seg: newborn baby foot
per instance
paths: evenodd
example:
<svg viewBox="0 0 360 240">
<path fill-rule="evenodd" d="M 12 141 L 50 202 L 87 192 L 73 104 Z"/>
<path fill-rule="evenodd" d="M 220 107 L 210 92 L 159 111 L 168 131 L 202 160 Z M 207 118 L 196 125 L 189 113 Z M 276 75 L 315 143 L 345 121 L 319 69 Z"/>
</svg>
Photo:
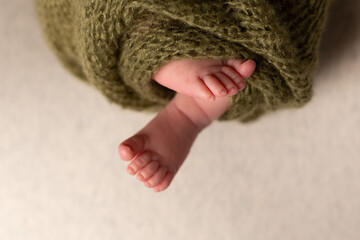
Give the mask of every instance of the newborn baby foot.
<svg viewBox="0 0 360 240">
<path fill-rule="evenodd" d="M 159 69 L 153 77 L 155 81 L 164 86 L 175 91 L 192 97 L 196 97 L 205 100 L 214 101 L 216 97 L 230 96 L 245 88 L 245 83 L 244 79 L 248 78 L 253 73 L 256 63 L 252 60 L 248 60 L 246 61 L 238 59 L 219 60 L 209 59 L 200 59 L 196 60 L 192 59 L 185 59 L 172 61 Z"/>
<path fill-rule="evenodd" d="M 251 60 L 244 62 L 240 60 L 232 59 L 227 61 L 205 60 L 182 60 L 171 62 L 157 72 L 154 79 L 165 86 L 179 92 L 175 96 L 165 108 L 157 114 L 158 115 L 136 134 L 119 145 L 119 154 L 122 159 L 130 162 L 127 168 L 128 172 L 132 175 L 137 174 L 138 180 L 143 181 L 146 187 L 153 188 L 154 192 L 162 191 L 168 188 L 175 175 L 187 156 L 193 143 L 200 132 L 213 121 L 218 118 L 230 107 L 231 101 L 227 95 L 235 94 L 239 90 L 244 89 L 242 83 L 244 78 L 248 78 L 253 72 L 255 68 L 255 62 Z M 221 97 L 221 90 L 225 90 L 226 94 Z M 213 102 L 206 101 L 213 97 Z"/>
<path fill-rule="evenodd" d="M 118 150 L 121 158 L 126 161 L 131 161 L 126 170 L 132 175 L 137 174 L 137 179 L 144 182 L 145 186 L 152 188 L 156 192 L 164 190 L 169 186 L 174 176 L 184 161 L 189 152 L 192 145 L 197 135 L 202 129 L 201 121 L 196 125 L 180 110 L 184 104 L 176 104 L 179 98 L 178 94 L 158 115 L 141 130 L 138 133 L 121 143 Z M 195 112 L 200 110 L 192 108 Z M 189 98 L 191 97 L 183 96 Z"/>
<path fill-rule="evenodd" d="M 118 150 L 121 158 L 126 161 L 131 161 L 127 168 L 128 172 L 132 175 L 137 174 L 137 179 L 143 182 L 147 187 L 152 188 L 156 192 L 165 190 L 170 184 L 172 180 L 187 156 L 194 141 L 200 131 L 210 124 L 214 120 L 221 116 L 228 108 L 231 102 L 228 97 L 222 98 L 217 98 L 214 102 L 210 102 L 180 94 L 176 94 L 170 103 L 151 121 L 141 130 L 138 133 L 121 143 Z"/>
</svg>

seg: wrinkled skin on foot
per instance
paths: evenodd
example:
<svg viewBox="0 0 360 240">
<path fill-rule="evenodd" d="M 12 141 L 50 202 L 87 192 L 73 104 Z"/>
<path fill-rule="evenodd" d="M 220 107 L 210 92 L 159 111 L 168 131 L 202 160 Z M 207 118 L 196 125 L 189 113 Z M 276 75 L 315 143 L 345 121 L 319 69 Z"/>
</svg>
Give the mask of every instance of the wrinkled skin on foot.
<svg viewBox="0 0 360 240">
<path fill-rule="evenodd" d="M 158 115 L 141 130 L 138 133 L 121 143 L 119 147 L 119 154 L 122 159 L 130 162 L 126 170 L 132 175 L 137 175 L 137 179 L 143 182 L 145 186 L 152 188 L 156 192 L 165 190 L 170 184 L 172 180 L 187 156 L 193 143 L 201 129 L 200 122 L 198 127 L 186 116 L 182 112 L 176 105 L 177 97 L 172 101 Z"/>
<path fill-rule="evenodd" d="M 198 134 L 213 121 L 221 116 L 230 106 L 230 96 L 245 88 L 245 79 L 251 76 L 255 68 L 255 62 L 251 60 L 245 61 L 234 59 L 221 61 L 208 59 L 206 60 L 181 60 L 170 62 L 158 71 L 154 76 L 155 80 L 166 87 L 178 92 L 169 104 L 152 120 L 140 131 L 120 144 L 118 149 L 120 157 L 125 161 L 129 161 L 127 171 L 133 175 L 147 187 L 152 188 L 156 193 L 167 189 L 186 158 Z"/>
<path fill-rule="evenodd" d="M 244 89 L 246 84 L 245 79 L 251 76 L 256 64 L 253 60 L 244 61 L 239 59 L 219 60 L 206 59 L 202 60 L 185 59 L 173 61 L 160 68 L 153 77 L 153 79 L 162 85 L 177 92 L 193 97 L 197 97 L 205 100 L 214 101 L 216 97 L 222 97 L 234 95 L 239 91 Z"/>
</svg>

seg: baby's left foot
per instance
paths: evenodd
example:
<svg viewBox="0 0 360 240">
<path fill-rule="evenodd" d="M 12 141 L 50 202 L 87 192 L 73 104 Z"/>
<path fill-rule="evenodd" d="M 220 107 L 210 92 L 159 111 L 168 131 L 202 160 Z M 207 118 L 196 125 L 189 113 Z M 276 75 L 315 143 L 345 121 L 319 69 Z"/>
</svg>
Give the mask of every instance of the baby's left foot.
<svg viewBox="0 0 360 240">
<path fill-rule="evenodd" d="M 185 59 L 172 61 L 161 68 L 154 74 L 153 79 L 160 84 L 179 93 L 192 97 L 197 97 L 209 101 L 213 101 L 218 97 L 222 97 L 234 95 L 245 88 L 245 83 L 244 79 L 248 78 L 254 72 L 256 63 L 252 60 L 232 59 L 223 60 L 205 59 Z"/>
</svg>

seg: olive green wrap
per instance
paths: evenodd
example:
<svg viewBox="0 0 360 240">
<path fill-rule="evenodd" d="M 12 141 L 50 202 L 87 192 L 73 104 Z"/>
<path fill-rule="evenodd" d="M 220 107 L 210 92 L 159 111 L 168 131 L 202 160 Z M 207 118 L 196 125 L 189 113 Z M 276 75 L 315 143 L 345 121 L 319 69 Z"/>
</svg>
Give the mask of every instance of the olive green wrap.
<svg viewBox="0 0 360 240">
<path fill-rule="evenodd" d="M 168 1 L 160 0 L 35 0 L 38 17 L 46 39 L 60 60 L 72 73 L 100 90 L 110 102 L 114 102 L 125 108 L 140 110 L 158 111 L 170 101 L 175 93 L 157 83 L 151 78 L 157 70 L 171 60 L 190 58 L 197 59 L 203 58 L 224 59 L 232 58 L 253 59 L 257 62 L 256 72 L 246 82 L 246 88 L 233 96 L 230 108 L 219 120 L 239 120 L 244 122 L 253 120 L 264 112 L 286 107 L 301 107 L 311 99 L 313 74 L 317 64 L 317 53 L 331 0 L 172 0 Z"/>
</svg>

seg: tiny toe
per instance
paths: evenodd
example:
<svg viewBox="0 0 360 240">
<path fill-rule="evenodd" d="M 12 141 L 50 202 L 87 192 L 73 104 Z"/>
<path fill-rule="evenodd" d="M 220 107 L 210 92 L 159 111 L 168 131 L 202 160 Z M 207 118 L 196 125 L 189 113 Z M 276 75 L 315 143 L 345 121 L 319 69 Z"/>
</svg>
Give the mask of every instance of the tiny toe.
<svg viewBox="0 0 360 240">
<path fill-rule="evenodd" d="M 145 182 L 145 186 L 150 187 L 150 188 L 154 187 L 160 183 L 164 178 L 168 169 L 167 168 L 166 166 L 161 166 L 155 173 L 154 175 Z"/>
<path fill-rule="evenodd" d="M 209 88 L 208 88 L 202 78 L 196 77 L 196 80 L 192 81 L 194 84 L 195 85 L 190 85 L 192 90 L 189 90 L 189 92 L 193 92 L 194 94 L 191 96 L 196 97 L 197 97 L 207 101 L 214 101 L 215 99 L 215 97 Z M 196 91 L 193 90 L 196 89 Z"/>
<path fill-rule="evenodd" d="M 222 85 L 226 88 L 229 95 L 233 95 L 237 93 L 239 89 L 238 88 L 236 85 L 228 76 L 221 72 L 213 74 L 221 81 Z"/>
<path fill-rule="evenodd" d="M 244 62 L 240 65 L 240 66 L 238 70 L 239 72 L 244 78 L 248 78 L 252 75 L 255 70 L 256 66 L 256 62 L 252 60 L 248 60 Z"/>
<path fill-rule="evenodd" d="M 144 167 L 150 162 L 152 158 L 152 154 L 148 151 L 145 151 L 139 155 L 129 164 L 127 168 L 128 171 L 131 175 L 135 175 L 138 171 Z"/>
<path fill-rule="evenodd" d="M 156 186 L 155 186 L 153 190 L 156 192 L 159 192 L 164 190 L 169 187 L 170 183 L 171 183 L 174 176 L 174 173 L 170 171 L 168 171 L 165 176 L 163 180 Z"/>
<path fill-rule="evenodd" d="M 130 161 L 133 157 L 134 156 L 133 151 L 131 147 L 125 144 L 121 143 L 118 148 L 118 152 L 120 157 L 125 161 Z"/>
<path fill-rule="evenodd" d="M 232 67 L 228 66 L 223 66 L 221 70 L 223 73 L 230 77 L 230 78 L 237 86 L 239 90 L 242 90 L 245 85 L 245 82 L 242 76 L 236 71 Z"/>
<path fill-rule="evenodd" d="M 154 161 L 154 160 L 150 162 L 138 173 L 137 178 L 137 179 L 141 181 L 145 181 L 152 177 L 158 168 L 160 164 L 158 161 Z"/>
<path fill-rule="evenodd" d="M 216 75 L 210 74 L 202 77 L 203 80 L 206 85 L 212 93 L 216 96 L 224 96 L 228 94 L 227 90 L 226 89 L 219 79 L 218 79 L 214 76 Z"/>
<path fill-rule="evenodd" d="M 126 140 L 119 145 L 118 150 L 120 156 L 123 160 L 128 161 L 134 158 L 139 152 L 143 150 L 145 143 L 145 141 L 144 136 L 140 135 L 136 135 Z"/>
</svg>

